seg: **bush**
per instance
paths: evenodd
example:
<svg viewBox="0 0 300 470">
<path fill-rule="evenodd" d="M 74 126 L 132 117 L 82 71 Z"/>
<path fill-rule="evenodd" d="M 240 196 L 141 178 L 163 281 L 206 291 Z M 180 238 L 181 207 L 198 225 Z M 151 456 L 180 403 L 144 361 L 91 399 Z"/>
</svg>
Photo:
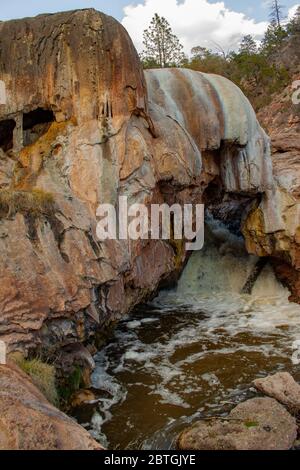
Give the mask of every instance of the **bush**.
<svg viewBox="0 0 300 470">
<path fill-rule="evenodd" d="M 54 207 L 54 199 L 52 194 L 39 189 L 35 189 L 30 191 L 20 191 L 9 189 L 0 190 L 0 213 L 2 217 L 9 217 L 13 216 L 17 213 L 21 213 L 24 215 L 30 215 L 36 217 L 43 215 L 49 215 L 53 213 Z"/>
<path fill-rule="evenodd" d="M 48 401 L 54 405 L 58 405 L 58 395 L 56 387 L 55 367 L 49 364 L 43 362 L 39 359 L 31 359 L 33 360 L 26 359 L 21 355 L 16 355 L 10 358 L 20 367 L 20 369 L 28 375 L 29 375 L 31 379 L 34 384 L 42 393 L 48 400 Z"/>
</svg>

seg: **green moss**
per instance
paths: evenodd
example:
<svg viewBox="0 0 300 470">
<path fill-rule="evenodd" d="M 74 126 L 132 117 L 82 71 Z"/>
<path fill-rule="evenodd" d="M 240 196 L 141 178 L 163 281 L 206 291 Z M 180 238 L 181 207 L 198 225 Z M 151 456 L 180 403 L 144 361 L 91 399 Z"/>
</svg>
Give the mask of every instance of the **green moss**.
<svg viewBox="0 0 300 470">
<path fill-rule="evenodd" d="M 75 366 L 73 372 L 61 382 L 58 388 L 58 393 L 62 408 L 66 409 L 71 397 L 74 393 L 80 389 L 83 383 L 83 375 L 82 370 L 79 366 Z"/>
<path fill-rule="evenodd" d="M 24 215 L 30 215 L 36 217 L 36 218 L 42 215 L 49 215 L 53 213 L 54 209 L 54 199 L 52 194 L 39 189 L 35 189 L 30 191 L 18 191 L 10 189 L 0 190 L 0 216 L 4 218 L 13 216 L 17 213 L 21 213 Z"/>
<path fill-rule="evenodd" d="M 258 427 L 259 425 L 259 423 L 257 422 L 248 421 L 243 424 L 248 428 Z"/>
</svg>

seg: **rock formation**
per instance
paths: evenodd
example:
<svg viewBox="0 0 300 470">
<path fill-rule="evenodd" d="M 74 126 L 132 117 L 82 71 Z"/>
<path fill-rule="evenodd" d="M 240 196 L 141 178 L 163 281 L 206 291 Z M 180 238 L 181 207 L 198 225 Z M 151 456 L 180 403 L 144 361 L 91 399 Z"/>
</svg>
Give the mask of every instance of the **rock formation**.
<svg viewBox="0 0 300 470">
<path fill-rule="evenodd" d="M 228 416 L 221 419 L 213 419 L 209 421 L 200 421 L 190 428 L 182 432 L 178 439 L 178 446 L 180 450 L 289 450 L 293 445 L 297 437 L 297 427 L 295 418 L 290 415 L 276 400 L 269 398 L 254 398 L 240 404 L 234 408 Z"/>
<path fill-rule="evenodd" d="M 274 398 L 288 408 L 290 412 L 296 415 L 300 412 L 300 386 L 289 373 L 283 372 L 261 379 L 254 380 L 254 385 L 256 389 L 268 396 Z"/>
<path fill-rule="evenodd" d="M 291 290 L 291 301 L 300 302 L 300 183 L 299 177 L 300 173 L 299 159 L 300 155 L 300 104 L 293 103 L 292 99 L 295 92 L 292 83 L 281 92 L 273 96 L 270 104 L 259 112 L 258 117 L 272 139 L 272 156 L 275 185 L 273 190 L 265 194 L 252 209 L 244 224 L 243 230 L 248 251 L 259 256 L 274 257 L 274 265 L 277 275 Z M 300 60 L 294 61 L 294 55 L 282 53 L 280 57 L 286 62 L 290 56 L 290 66 L 296 66 Z M 300 78 L 298 70 L 294 77 L 294 84 Z M 299 47 L 295 51 L 299 56 Z"/>
<path fill-rule="evenodd" d="M 99 241 L 96 236 L 96 208 L 101 203 L 117 204 L 118 196 L 127 196 L 130 203 L 200 203 L 208 199 L 216 183 L 224 192 L 251 198 L 273 191 L 272 164 L 270 157 L 269 140 L 257 121 L 251 105 L 239 89 L 225 78 L 184 70 L 159 70 L 143 73 L 137 54 L 127 33 L 116 20 L 91 9 L 0 23 L 0 78 L 5 84 L 6 104 L 0 104 L 0 336 L 7 344 L 8 352 L 16 350 L 26 352 L 42 344 L 44 348 L 60 348 L 70 343 L 83 342 L 95 334 L 105 324 L 119 318 L 135 305 L 151 296 L 161 284 L 180 271 L 186 259 L 184 243 L 176 240 L 160 241 Z"/>
<path fill-rule="evenodd" d="M 299 424 L 298 420 L 300 401 L 300 387 L 289 373 L 283 372 L 274 375 L 258 379 L 253 382 L 256 389 L 269 398 L 263 397 L 253 398 L 241 403 L 232 409 L 228 416 L 220 417 L 213 417 L 196 422 L 190 427 L 186 429 L 178 436 L 177 445 L 180 450 L 286 450 L 297 447 L 295 442 L 299 433 Z"/>
<path fill-rule="evenodd" d="M 101 446 L 80 426 L 73 420 L 52 406 L 29 380 L 27 376 L 19 369 L 14 365 L 0 365 L 0 450 L 102 450 Z"/>
</svg>

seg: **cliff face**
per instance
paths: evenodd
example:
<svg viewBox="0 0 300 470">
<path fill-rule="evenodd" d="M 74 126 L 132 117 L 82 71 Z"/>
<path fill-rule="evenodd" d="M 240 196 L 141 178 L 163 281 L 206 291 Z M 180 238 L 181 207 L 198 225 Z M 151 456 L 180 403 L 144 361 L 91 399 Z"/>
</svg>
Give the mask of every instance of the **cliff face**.
<svg viewBox="0 0 300 470">
<path fill-rule="evenodd" d="M 300 105 L 293 102 L 292 97 L 296 95 L 296 89 L 291 84 L 280 93 L 273 96 L 272 103 L 258 113 L 258 117 L 264 127 L 270 135 L 272 143 L 272 159 L 275 185 L 273 190 L 265 194 L 260 205 L 254 207 L 246 221 L 243 229 L 247 244 L 248 251 L 261 256 L 270 256 L 274 258 L 274 264 L 278 275 L 281 279 L 290 289 L 292 293 L 291 300 L 300 303 L 300 155 Z M 297 66 L 300 61 L 292 62 L 299 53 L 299 49 L 290 43 L 282 57 L 285 65 L 289 62 L 290 66 Z M 300 80 L 299 72 L 295 71 L 293 82 Z"/>
<path fill-rule="evenodd" d="M 257 193 L 264 194 L 273 189 L 272 167 L 268 138 L 259 125 L 248 101 L 237 87 L 224 78 L 183 70 L 162 70 L 143 72 L 133 45 L 125 30 L 113 19 L 93 10 L 84 10 L 0 23 L 0 78 L 6 86 L 6 104 L 0 104 L 0 337 L 7 343 L 9 351 L 18 349 L 24 351 L 38 347 L 61 347 L 69 343 L 86 341 L 106 323 L 121 317 L 135 305 L 149 297 L 165 279 L 179 272 L 187 256 L 183 243 L 171 241 L 116 241 L 98 242 L 96 235 L 96 208 L 101 203 L 111 203 L 117 207 L 118 196 L 128 196 L 129 203 L 199 203 L 208 197 L 205 193 L 211 182 L 216 181 L 228 192 L 253 198 Z"/>
</svg>

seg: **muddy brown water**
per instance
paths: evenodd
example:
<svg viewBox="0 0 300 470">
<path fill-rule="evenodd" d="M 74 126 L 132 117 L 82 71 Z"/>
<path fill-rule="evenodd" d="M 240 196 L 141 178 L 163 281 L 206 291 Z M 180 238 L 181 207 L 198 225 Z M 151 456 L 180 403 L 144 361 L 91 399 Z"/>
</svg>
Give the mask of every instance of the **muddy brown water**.
<svg viewBox="0 0 300 470">
<path fill-rule="evenodd" d="M 266 266 L 256 283 L 252 296 L 239 294 L 255 262 L 251 257 L 235 256 L 232 252 L 208 245 L 202 252 L 193 254 L 176 290 L 162 293 L 153 303 L 140 307 L 118 324 L 109 342 L 95 357 L 97 366 L 91 378 L 98 399 L 75 412 L 78 420 L 90 431 L 92 435 L 110 449 L 173 449 L 177 434 L 186 426 L 202 417 L 225 415 L 234 405 L 257 394 L 250 386 L 254 379 L 282 370 L 291 372 L 299 382 L 300 373 L 294 341 L 300 340 L 300 306 L 288 302 L 289 293 L 277 282 L 270 266 Z"/>
</svg>

